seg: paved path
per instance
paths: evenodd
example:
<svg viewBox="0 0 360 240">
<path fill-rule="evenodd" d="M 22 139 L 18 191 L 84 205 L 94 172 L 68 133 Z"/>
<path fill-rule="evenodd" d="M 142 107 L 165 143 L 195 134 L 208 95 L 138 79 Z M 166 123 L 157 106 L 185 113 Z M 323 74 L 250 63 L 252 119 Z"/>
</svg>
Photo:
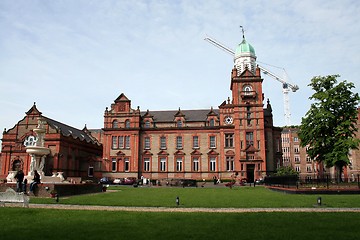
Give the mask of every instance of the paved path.
<svg viewBox="0 0 360 240">
<path fill-rule="evenodd" d="M 103 206 L 81 205 L 52 204 L 29 204 L 29 208 L 54 209 L 81 210 L 86 210 L 109 211 L 120 211 L 143 212 L 203 212 L 226 213 L 235 213 L 258 212 L 360 212 L 360 208 L 324 208 L 320 207 L 308 208 L 190 208 L 176 207 L 172 208 L 164 207 L 133 207 L 111 206 Z M 20 206 L 19 205 L 12 205 L 6 205 L 9 206 Z"/>
</svg>

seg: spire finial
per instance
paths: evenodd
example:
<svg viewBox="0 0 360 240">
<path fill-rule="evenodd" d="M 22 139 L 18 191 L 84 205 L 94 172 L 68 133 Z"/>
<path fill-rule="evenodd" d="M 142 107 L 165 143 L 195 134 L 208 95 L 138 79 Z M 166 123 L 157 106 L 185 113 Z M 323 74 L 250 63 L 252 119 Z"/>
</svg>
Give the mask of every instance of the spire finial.
<svg viewBox="0 0 360 240">
<path fill-rule="evenodd" d="M 245 41 L 244 30 L 243 26 L 241 26 L 240 24 L 240 27 L 242 31 L 243 38 Z"/>
</svg>

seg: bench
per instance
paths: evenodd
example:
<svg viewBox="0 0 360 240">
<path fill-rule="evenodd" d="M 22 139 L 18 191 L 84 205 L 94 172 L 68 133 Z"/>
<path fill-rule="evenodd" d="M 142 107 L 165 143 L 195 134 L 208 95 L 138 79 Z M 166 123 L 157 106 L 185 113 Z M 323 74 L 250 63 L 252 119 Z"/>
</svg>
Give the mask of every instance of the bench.
<svg viewBox="0 0 360 240">
<path fill-rule="evenodd" d="M 22 203 L 23 205 L 23 207 L 29 207 L 29 196 L 23 193 L 19 193 L 15 192 L 12 188 L 8 188 L 5 192 L 0 192 L 0 205 L 4 207 L 5 207 L 5 203 Z"/>
</svg>

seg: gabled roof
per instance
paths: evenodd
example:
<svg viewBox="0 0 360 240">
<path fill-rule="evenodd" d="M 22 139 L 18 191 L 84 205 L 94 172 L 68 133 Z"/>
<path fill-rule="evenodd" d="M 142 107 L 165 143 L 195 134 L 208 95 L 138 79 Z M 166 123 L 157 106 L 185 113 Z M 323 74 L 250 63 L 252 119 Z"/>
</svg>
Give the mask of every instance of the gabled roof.
<svg viewBox="0 0 360 240">
<path fill-rule="evenodd" d="M 141 112 L 141 116 L 143 117 L 149 114 L 154 117 L 153 118 L 155 122 L 173 122 L 174 120 L 174 116 L 180 111 L 178 110 L 167 110 L 163 111 L 157 111 Z M 206 121 L 208 115 L 211 110 L 209 109 L 204 109 L 200 110 L 181 110 L 181 112 L 184 116 L 187 122 L 188 121 Z M 220 114 L 218 109 L 214 109 L 212 110 L 216 115 Z"/>
<path fill-rule="evenodd" d="M 36 102 L 34 102 L 33 106 L 25 113 L 28 115 L 41 115 L 42 113 L 38 110 L 36 106 Z"/>
<path fill-rule="evenodd" d="M 115 104 L 117 102 L 126 101 L 130 101 L 122 92 L 118 98 L 114 100 Z"/>
</svg>

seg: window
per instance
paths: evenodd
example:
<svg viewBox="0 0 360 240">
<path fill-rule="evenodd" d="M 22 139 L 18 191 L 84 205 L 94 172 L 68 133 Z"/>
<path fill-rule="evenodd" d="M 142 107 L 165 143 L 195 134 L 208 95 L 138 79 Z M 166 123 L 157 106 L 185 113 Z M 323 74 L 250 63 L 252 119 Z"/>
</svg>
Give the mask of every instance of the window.
<svg viewBox="0 0 360 240">
<path fill-rule="evenodd" d="M 295 163 L 300 163 L 300 157 L 298 156 L 294 156 L 294 159 Z"/>
<path fill-rule="evenodd" d="M 116 172 L 117 170 L 117 162 L 116 158 L 112 158 L 112 172 Z"/>
<path fill-rule="evenodd" d="M 161 172 L 165 172 L 166 170 L 166 158 L 162 158 L 164 157 L 160 158 L 160 170 Z"/>
<path fill-rule="evenodd" d="M 193 136 L 193 148 L 199 148 L 199 137 L 197 136 Z"/>
<path fill-rule="evenodd" d="M 119 136 L 118 139 L 118 147 L 119 149 L 123 149 L 124 147 L 124 136 Z"/>
<path fill-rule="evenodd" d="M 215 120 L 214 119 L 210 119 L 209 122 L 209 126 L 211 126 L 211 127 L 215 126 Z"/>
<path fill-rule="evenodd" d="M 245 91 L 245 95 L 250 95 L 252 90 L 252 87 L 250 85 L 245 85 L 243 88 L 244 93 Z"/>
<path fill-rule="evenodd" d="M 306 162 L 309 162 L 307 163 L 312 162 L 310 157 L 308 155 L 306 158 Z"/>
<path fill-rule="evenodd" d="M 214 136 L 210 136 L 210 148 L 216 148 L 216 137 Z"/>
<path fill-rule="evenodd" d="M 176 170 L 177 172 L 181 172 L 182 170 L 182 158 L 176 158 Z"/>
<path fill-rule="evenodd" d="M 208 170 L 212 171 L 216 171 L 216 158 L 214 157 L 210 157 L 210 162 L 209 166 L 210 164 L 210 169 Z"/>
<path fill-rule="evenodd" d="M 312 167 L 308 165 L 307 167 L 306 165 L 306 171 L 308 172 L 312 172 Z"/>
<path fill-rule="evenodd" d="M 295 170 L 296 172 L 300 172 L 300 166 L 295 166 Z"/>
<path fill-rule="evenodd" d="M 112 128 L 118 128 L 118 121 L 116 120 L 115 119 L 112 123 Z"/>
<path fill-rule="evenodd" d="M 146 120 L 148 121 L 145 121 L 145 128 L 150 128 L 150 121 Z"/>
<path fill-rule="evenodd" d="M 178 149 L 182 149 L 183 147 L 182 141 L 182 137 L 181 136 L 177 136 L 176 139 L 176 148 Z"/>
<path fill-rule="evenodd" d="M 298 137 L 294 137 L 294 142 L 299 142 L 299 141 Z"/>
<path fill-rule="evenodd" d="M 150 149 L 150 137 L 145 137 L 144 140 L 144 149 Z"/>
<path fill-rule="evenodd" d="M 150 158 L 144 158 L 144 170 L 145 172 L 149 172 L 150 170 Z"/>
<path fill-rule="evenodd" d="M 246 113 L 247 125 L 251 125 L 251 116 L 250 107 L 247 107 L 247 111 L 249 112 Z"/>
<path fill-rule="evenodd" d="M 125 122 L 125 128 L 130 128 L 130 122 L 131 121 L 127 120 Z"/>
<path fill-rule="evenodd" d="M 232 134 L 225 134 L 225 148 L 229 148 L 233 147 L 233 138 L 234 134 L 230 133 Z"/>
<path fill-rule="evenodd" d="M 192 165 L 192 169 L 194 172 L 198 172 L 200 168 L 199 167 L 199 157 L 194 157 L 193 160 Z"/>
<path fill-rule="evenodd" d="M 299 146 L 294 146 L 294 151 L 295 153 L 299 153 Z"/>
<path fill-rule="evenodd" d="M 261 143 L 259 139 L 257 142 L 257 147 L 259 151 L 261 147 Z"/>
<path fill-rule="evenodd" d="M 124 158 L 124 171 L 126 172 L 130 171 L 130 163 L 129 158 Z"/>
<path fill-rule="evenodd" d="M 125 147 L 126 149 L 130 149 L 130 136 L 125 136 Z"/>
<path fill-rule="evenodd" d="M 117 147 L 117 137 L 113 136 L 112 137 L 112 149 L 116 149 Z"/>
<path fill-rule="evenodd" d="M 177 127 L 179 127 L 179 128 L 183 126 L 182 122 L 183 121 L 179 120 L 177 122 Z"/>
<path fill-rule="evenodd" d="M 162 136 L 161 138 L 160 136 L 160 149 L 164 150 L 165 149 L 167 148 L 166 143 L 166 137 Z"/>
<path fill-rule="evenodd" d="M 246 145 L 247 147 L 251 145 L 253 145 L 253 132 L 246 132 Z"/>
<path fill-rule="evenodd" d="M 88 177 L 93 177 L 94 171 L 94 167 L 90 166 L 89 165 L 88 172 Z"/>
<path fill-rule="evenodd" d="M 34 136 L 31 135 L 27 137 L 24 142 L 24 146 L 34 146 L 36 144 L 37 140 L 38 139 Z"/>
<path fill-rule="evenodd" d="M 226 159 L 226 171 L 233 171 L 234 169 L 234 157 L 232 156 L 227 156 Z"/>
</svg>

